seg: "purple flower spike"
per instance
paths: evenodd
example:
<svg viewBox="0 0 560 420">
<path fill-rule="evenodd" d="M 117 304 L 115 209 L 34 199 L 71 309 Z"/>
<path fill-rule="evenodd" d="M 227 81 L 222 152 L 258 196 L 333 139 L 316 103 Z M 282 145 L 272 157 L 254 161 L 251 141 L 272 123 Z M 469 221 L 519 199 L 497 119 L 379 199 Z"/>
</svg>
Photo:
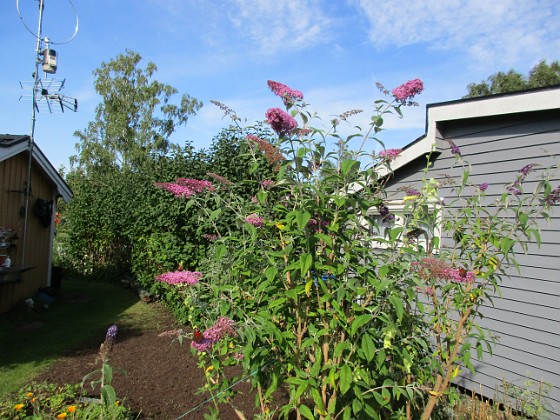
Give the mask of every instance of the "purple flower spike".
<svg viewBox="0 0 560 420">
<path fill-rule="evenodd" d="M 115 325 L 110 326 L 107 331 L 105 340 L 108 341 L 112 342 L 115 341 L 118 332 L 118 328 L 117 325 L 113 324 Z"/>
<path fill-rule="evenodd" d="M 486 191 L 489 185 L 488 183 L 482 183 L 478 185 L 479 190 L 483 192 Z"/>
</svg>

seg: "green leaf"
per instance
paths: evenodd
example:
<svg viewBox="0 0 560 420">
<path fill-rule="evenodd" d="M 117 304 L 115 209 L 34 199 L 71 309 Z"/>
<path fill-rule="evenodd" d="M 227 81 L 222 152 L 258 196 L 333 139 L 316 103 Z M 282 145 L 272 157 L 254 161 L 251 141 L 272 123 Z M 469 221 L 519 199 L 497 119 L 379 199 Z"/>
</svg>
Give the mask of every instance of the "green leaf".
<svg viewBox="0 0 560 420">
<path fill-rule="evenodd" d="M 307 225 L 307 224 L 311 218 L 311 214 L 309 212 L 305 211 L 306 212 L 296 212 L 295 217 L 299 230 L 303 230 Z"/>
<path fill-rule="evenodd" d="M 209 220 L 215 220 L 222 212 L 222 208 L 221 210 L 220 208 L 215 210 L 210 213 Z"/>
<path fill-rule="evenodd" d="M 226 251 L 226 247 L 225 244 L 220 244 L 216 246 L 215 253 L 215 257 L 216 261 L 221 261 L 224 256 Z"/>
<path fill-rule="evenodd" d="M 314 387 L 314 388 L 311 389 L 311 394 L 314 402 L 316 406 L 321 412 L 325 411 L 324 405 L 320 394 L 318 389 Z"/>
<path fill-rule="evenodd" d="M 503 254 L 505 254 L 509 253 L 509 252 L 515 243 L 516 242 L 512 239 L 504 236 L 504 237 L 501 238 L 500 244 L 500 248 Z"/>
<path fill-rule="evenodd" d="M 348 364 L 345 364 L 341 369 L 340 371 L 339 386 L 341 394 L 346 394 L 350 388 L 353 380 L 352 373 L 351 369 Z"/>
<path fill-rule="evenodd" d="M 112 382 L 112 368 L 108 363 L 104 363 L 103 366 L 103 377 L 104 383 L 109 384 L 113 383 Z"/>
<path fill-rule="evenodd" d="M 277 274 L 278 274 L 278 270 L 277 267 L 273 266 L 269 266 L 265 271 L 265 276 L 269 281 L 273 281 Z"/>
<path fill-rule="evenodd" d="M 110 385 L 106 385 L 101 388 L 101 395 L 104 402 L 106 406 L 111 408 L 115 406 L 116 400 L 116 393 L 114 388 Z"/>
<path fill-rule="evenodd" d="M 314 417 L 312 411 L 306 406 L 302 404 L 302 405 L 299 406 L 298 409 L 301 415 L 310 420 L 314 420 Z"/>
<path fill-rule="evenodd" d="M 354 336 L 358 330 L 358 329 L 364 325 L 372 319 L 372 315 L 370 314 L 362 314 L 354 319 L 351 326 L 351 336 Z"/>
<path fill-rule="evenodd" d="M 369 334 L 365 334 L 362 336 L 362 340 L 361 347 L 364 353 L 365 357 L 368 362 L 371 362 L 375 354 L 375 347 L 372 339 Z"/>
<path fill-rule="evenodd" d="M 401 322 L 404 314 L 404 307 L 400 298 L 394 295 L 392 295 L 388 298 L 391 303 L 395 309 L 399 322 Z"/>
<path fill-rule="evenodd" d="M 313 257 L 309 254 L 305 253 L 300 256 L 300 270 L 302 277 L 305 277 L 311 267 L 313 262 Z"/>
</svg>

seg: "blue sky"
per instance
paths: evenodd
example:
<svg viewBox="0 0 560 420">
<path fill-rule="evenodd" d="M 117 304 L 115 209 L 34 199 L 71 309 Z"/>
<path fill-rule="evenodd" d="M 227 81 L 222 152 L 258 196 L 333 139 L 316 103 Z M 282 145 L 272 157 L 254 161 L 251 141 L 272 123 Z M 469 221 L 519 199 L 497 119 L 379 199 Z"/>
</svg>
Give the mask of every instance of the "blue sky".
<svg viewBox="0 0 560 420">
<path fill-rule="evenodd" d="M 406 110 L 404 120 L 391 119 L 380 137 L 387 147 L 401 147 L 424 133 L 426 104 L 457 99 L 466 94 L 467 83 L 484 80 L 492 73 L 514 69 L 525 74 L 542 58 L 549 62 L 560 59 L 560 1 L 556 0 L 281 0 L 72 0 L 45 0 L 43 35 L 62 43 L 72 35 L 75 24 L 72 3 L 79 14 L 79 31 L 70 43 L 52 46 L 58 53 L 58 73 L 53 77 L 59 81 L 66 79 L 63 95 L 79 98 L 79 112 L 54 113 L 40 112 L 37 117 L 35 140 L 56 168 L 68 165 L 68 157 L 75 153 L 75 131 L 85 129 L 94 116 L 99 99 L 93 88 L 93 69 L 128 49 L 138 52 L 146 63 L 151 60 L 159 67 L 155 78 L 205 102 L 203 109 L 173 136 L 172 140 L 181 144 L 190 139 L 196 147 L 208 147 L 212 139 L 228 121 L 222 119 L 222 112 L 208 101 L 214 99 L 226 104 L 250 122 L 263 119 L 267 109 L 282 104 L 268 89 L 265 81 L 273 79 L 303 92 L 307 103 L 325 119 L 351 109 L 362 108 L 367 112 L 356 123 L 365 125 L 374 100 L 381 98 L 374 82 L 392 88 L 416 77 L 425 81 L 425 92 L 417 99 L 420 106 Z M 32 80 L 35 56 L 35 39 L 22 24 L 14 0 L 4 0 L 0 4 L 3 59 L 0 82 L 0 133 L 30 134 L 32 102 L 18 99 L 25 93 L 18 82 Z M 21 14 L 25 23 L 34 31 L 37 26 L 38 0 L 19 0 Z"/>
</svg>

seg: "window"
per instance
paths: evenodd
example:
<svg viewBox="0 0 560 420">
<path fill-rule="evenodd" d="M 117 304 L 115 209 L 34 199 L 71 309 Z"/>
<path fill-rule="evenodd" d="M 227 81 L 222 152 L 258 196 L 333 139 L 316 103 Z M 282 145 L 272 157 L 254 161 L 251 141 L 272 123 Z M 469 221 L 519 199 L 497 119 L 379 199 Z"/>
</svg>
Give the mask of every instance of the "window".
<svg viewBox="0 0 560 420">
<path fill-rule="evenodd" d="M 372 237 L 380 239 L 373 242 L 373 248 L 384 249 L 389 248 L 392 238 L 400 245 L 408 244 L 424 249 L 428 253 L 435 253 L 439 252 L 441 233 L 441 206 L 438 202 L 417 204 L 410 201 L 399 200 L 385 203 L 385 210 L 374 207 L 369 209 L 368 213 L 369 231 Z"/>
</svg>

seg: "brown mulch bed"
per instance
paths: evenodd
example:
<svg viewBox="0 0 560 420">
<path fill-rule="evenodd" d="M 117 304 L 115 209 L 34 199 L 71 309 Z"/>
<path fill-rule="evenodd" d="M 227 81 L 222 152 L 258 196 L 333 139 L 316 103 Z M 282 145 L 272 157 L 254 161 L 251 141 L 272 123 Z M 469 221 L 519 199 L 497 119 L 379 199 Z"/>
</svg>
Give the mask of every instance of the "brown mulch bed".
<svg viewBox="0 0 560 420">
<path fill-rule="evenodd" d="M 195 411 L 185 415 L 189 411 L 205 401 L 209 397 L 208 393 L 196 395 L 198 389 L 204 384 L 204 373 L 197 365 L 197 358 L 191 354 L 189 339 L 185 339 L 182 345 L 168 336 L 159 336 L 163 332 L 177 329 L 173 318 L 162 305 L 158 310 L 158 326 L 153 328 L 140 331 L 129 331 L 121 328 L 112 352 L 110 364 L 113 368 L 113 383 L 118 397 L 123 399 L 126 406 L 138 415 L 138 419 L 203 419 L 212 403 L 205 404 Z M 58 384 L 68 384 L 81 383 L 83 377 L 100 366 L 96 361 L 100 343 L 91 343 L 66 355 L 50 367 L 48 371 L 35 378 L 38 381 L 46 381 Z M 257 412 L 254 407 L 255 393 L 247 382 L 242 382 L 234 388 L 239 391 L 232 403 L 249 419 Z M 228 404 L 221 404 L 220 409 L 220 419 L 239 419 L 233 408 Z"/>
</svg>

